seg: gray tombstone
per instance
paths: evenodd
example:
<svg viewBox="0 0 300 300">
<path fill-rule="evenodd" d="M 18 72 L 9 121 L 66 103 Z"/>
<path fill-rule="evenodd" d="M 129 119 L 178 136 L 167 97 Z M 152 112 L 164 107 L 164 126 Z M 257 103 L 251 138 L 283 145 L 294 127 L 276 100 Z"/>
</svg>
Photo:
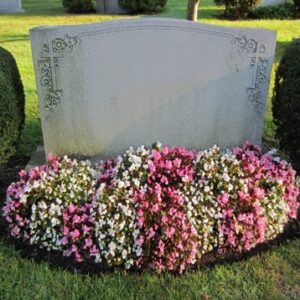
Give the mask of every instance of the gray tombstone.
<svg viewBox="0 0 300 300">
<path fill-rule="evenodd" d="M 97 0 L 96 3 L 96 8 L 98 12 L 103 13 L 121 14 L 125 14 L 129 12 L 125 10 L 121 7 L 120 8 L 119 1 L 117 0 Z"/>
<path fill-rule="evenodd" d="M 0 13 L 14 13 L 23 12 L 21 0 L 0 0 Z"/>
<path fill-rule="evenodd" d="M 288 1 L 284 0 L 262 0 L 260 4 L 257 6 L 260 7 L 271 6 L 275 6 L 286 3 Z"/>
<path fill-rule="evenodd" d="M 203 149 L 216 144 L 224 148 L 240 145 L 247 140 L 257 143 L 261 141 L 271 68 L 276 44 L 276 33 L 269 30 L 206 25 L 182 20 L 144 18 L 146 19 L 122 20 L 111 22 L 70 26 L 46 26 L 33 29 L 30 33 L 43 134 L 46 153 L 52 152 L 59 155 L 98 156 L 109 157 L 121 153 L 131 146 L 148 145 L 158 141 L 168 145 L 177 145 L 189 148 Z"/>
</svg>

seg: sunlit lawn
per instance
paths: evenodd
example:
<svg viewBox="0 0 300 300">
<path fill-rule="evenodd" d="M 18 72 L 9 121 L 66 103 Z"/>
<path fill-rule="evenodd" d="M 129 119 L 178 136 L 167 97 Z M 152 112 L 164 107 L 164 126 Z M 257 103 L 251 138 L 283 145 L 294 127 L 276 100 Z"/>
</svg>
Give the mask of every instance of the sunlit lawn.
<svg viewBox="0 0 300 300">
<path fill-rule="evenodd" d="M 30 260 L 21 258 L 12 246 L 0 239 L 0 299 L 131 299 L 199 299 L 204 293 L 215 299 L 300 299 L 300 261 L 299 240 L 292 241 L 269 252 L 238 263 L 222 265 L 209 269 L 204 269 L 179 277 L 168 275 L 159 276 L 148 274 L 138 276 L 119 273 L 94 277 L 80 275 L 50 268 L 46 263 L 38 264 Z M 21 152 L 29 155 L 42 140 L 38 111 L 37 99 L 29 38 L 29 29 L 40 25 L 85 23 L 106 21 L 130 16 L 96 15 L 70 15 L 65 13 L 61 5 L 62 0 L 23 0 L 23 6 L 26 12 L 18 15 L 0 15 L 0 45 L 11 51 L 15 57 L 19 66 L 26 93 L 26 125 L 22 141 Z M 226 21 L 215 18 L 222 8 L 215 6 L 212 0 L 202 0 L 199 14 L 199 21 L 211 24 L 231 26 L 242 26 L 267 28 L 277 31 L 277 44 L 276 57 L 273 70 L 264 134 L 266 138 L 272 138 L 274 134 L 274 127 L 270 110 L 272 89 L 274 78 L 274 70 L 284 50 L 293 38 L 300 37 L 300 20 L 278 21 Z M 166 10 L 157 16 L 161 17 L 185 18 L 186 10 L 186 0 L 169 0 Z"/>
</svg>

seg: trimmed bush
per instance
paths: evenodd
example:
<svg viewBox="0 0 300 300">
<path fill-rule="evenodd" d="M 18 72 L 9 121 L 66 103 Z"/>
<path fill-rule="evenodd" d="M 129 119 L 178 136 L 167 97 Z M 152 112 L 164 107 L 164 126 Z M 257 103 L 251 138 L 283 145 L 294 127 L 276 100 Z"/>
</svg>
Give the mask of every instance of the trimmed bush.
<svg viewBox="0 0 300 300">
<path fill-rule="evenodd" d="M 9 157 L 15 154 L 17 143 L 19 139 L 21 130 L 23 126 L 25 118 L 25 99 L 23 87 L 17 65 L 14 58 L 8 51 L 1 47 L 0 48 L 0 138 L 0 165 L 6 163 Z"/>
<path fill-rule="evenodd" d="M 217 6 L 218 5 L 225 5 L 225 7 L 224 16 L 230 18 L 239 19 L 247 17 L 249 13 L 255 9 L 261 1 L 262 0 L 214 0 Z"/>
<path fill-rule="evenodd" d="M 86 13 L 95 11 L 94 5 L 92 0 L 63 0 L 63 5 L 69 12 L 78 13 Z"/>
<path fill-rule="evenodd" d="M 147 12 L 151 13 L 153 12 L 157 12 L 161 10 L 166 6 L 167 0 L 119 0 L 119 5 L 124 9 L 134 12 Z"/>
<path fill-rule="evenodd" d="M 286 50 L 281 60 L 276 74 L 273 101 L 273 111 L 274 121 L 277 127 L 276 131 L 276 135 L 279 141 L 280 148 L 288 154 L 298 172 L 300 171 L 300 39 L 293 42 Z"/>
<path fill-rule="evenodd" d="M 295 15 L 295 18 L 300 18 L 300 0 L 294 0 Z"/>
<path fill-rule="evenodd" d="M 270 6 L 260 7 L 249 13 L 249 17 L 255 19 L 293 19 L 295 14 L 294 9 L 294 5 L 290 3 L 286 3 L 281 5 Z"/>
<path fill-rule="evenodd" d="M 72 160 L 64 156 L 62 160 L 50 154 L 47 165 L 35 168 L 28 172 L 21 171 L 19 181 L 10 185 L 3 211 L 10 235 L 27 243 L 43 249 L 60 251 L 63 256 L 70 257 L 79 263 L 86 262 L 95 263 L 104 268 L 146 269 L 153 270 L 159 273 L 165 271 L 181 273 L 190 266 L 201 262 L 204 255 L 211 253 L 229 253 L 248 251 L 260 244 L 273 239 L 283 232 L 285 225 L 292 219 L 296 219 L 299 206 L 299 189 L 295 180 L 295 173 L 288 163 L 276 156 L 274 151 L 263 154 L 259 148 L 250 144 L 224 152 L 215 146 L 208 150 L 199 152 L 178 147 L 163 147 L 157 143 L 151 150 L 142 146 L 137 149 L 130 149 L 124 154 L 113 160 L 103 161 L 93 167 L 89 162 Z"/>
</svg>

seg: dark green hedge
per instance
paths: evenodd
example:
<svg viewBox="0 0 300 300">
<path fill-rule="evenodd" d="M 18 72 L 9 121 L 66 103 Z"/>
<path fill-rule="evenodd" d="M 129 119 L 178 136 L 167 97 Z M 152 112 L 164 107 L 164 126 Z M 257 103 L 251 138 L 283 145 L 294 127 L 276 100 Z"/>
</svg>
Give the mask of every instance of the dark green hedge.
<svg viewBox="0 0 300 300">
<path fill-rule="evenodd" d="M 214 0 L 217 6 L 218 5 L 224 5 L 225 7 L 224 16 L 228 18 L 239 19 L 241 19 L 247 17 L 249 13 L 253 11 L 259 4 L 262 0 Z"/>
<path fill-rule="evenodd" d="M 258 19 L 283 19 L 281 20 L 288 19 L 293 19 L 295 14 L 295 9 L 293 4 L 289 3 L 283 3 L 285 4 L 271 6 L 259 7 L 252 12 L 250 12 L 248 16 L 249 18 Z"/>
<path fill-rule="evenodd" d="M 92 0 L 63 0 L 63 5 L 69 12 L 78 13 L 86 13 L 95 11 L 94 5 Z"/>
<path fill-rule="evenodd" d="M 21 130 L 23 126 L 25 118 L 25 99 L 23 87 L 19 72 L 14 58 L 8 51 L 1 47 L 0 48 L 0 165 L 6 163 L 9 157 L 15 154 L 17 143 L 19 139 Z"/>
<path fill-rule="evenodd" d="M 165 6 L 167 2 L 167 0 L 119 0 L 119 5 L 123 8 L 129 11 L 136 12 L 156 12 L 162 10 Z"/>
<path fill-rule="evenodd" d="M 280 62 L 276 75 L 273 102 L 273 111 L 274 121 L 277 127 L 276 134 L 280 144 L 280 148 L 288 154 L 298 172 L 300 171 L 300 39 L 299 39 L 292 42 L 292 43 L 286 50 Z"/>
</svg>

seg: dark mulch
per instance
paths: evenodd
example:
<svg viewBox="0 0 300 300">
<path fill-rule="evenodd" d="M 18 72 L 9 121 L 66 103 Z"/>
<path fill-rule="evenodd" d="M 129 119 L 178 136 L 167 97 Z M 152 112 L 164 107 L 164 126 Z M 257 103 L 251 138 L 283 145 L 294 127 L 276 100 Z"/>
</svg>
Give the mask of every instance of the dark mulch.
<svg viewBox="0 0 300 300">
<path fill-rule="evenodd" d="M 6 233 L 5 225 L 1 216 L 0 227 L 0 234 L 8 244 L 13 245 L 23 258 L 32 259 L 37 263 L 46 262 L 54 269 L 66 270 L 82 274 L 99 274 L 114 271 L 104 266 L 100 266 L 91 262 L 82 264 L 75 263 L 72 259 L 63 257 L 60 252 L 50 252 L 28 245 L 26 245 L 20 241 L 11 239 Z M 272 247 L 284 244 L 293 239 L 300 238 L 300 212 L 299 210 L 298 219 L 288 224 L 283 234 L 282 234 L 272 241 L 259 245 L 250 251 L 245 253 L 230 253 L 222 254 L 215 252 L 205 255 L 200 263 L 193 267 L 191 271 L 194 271 L 200 268 L 210 268 L 218 264 L 229 264 L 246 259 L 250 257 L 270 250 Z M 6 166 L 0 167 L 0 208 L 2 213 L 2 208 L 6 195 L 6 190 L 10 183 L 18 180 L 18 173 L 22 168 L 23 170 L 31 157 L 22 157 L 14 156 Z"/>
</svg>

